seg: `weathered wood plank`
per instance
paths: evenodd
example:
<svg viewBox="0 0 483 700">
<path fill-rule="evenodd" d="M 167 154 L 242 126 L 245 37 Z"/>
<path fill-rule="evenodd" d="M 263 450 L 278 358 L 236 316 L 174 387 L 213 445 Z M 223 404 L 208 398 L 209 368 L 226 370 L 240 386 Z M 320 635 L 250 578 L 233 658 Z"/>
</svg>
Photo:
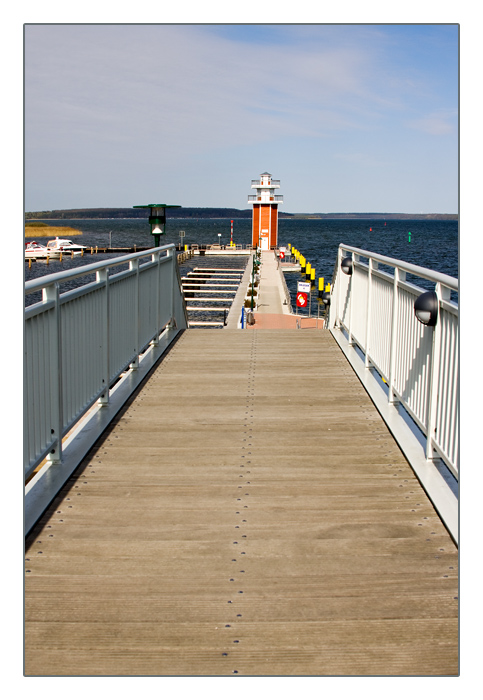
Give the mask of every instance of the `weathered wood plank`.
<svg viewBox="0 0 483 700">
<path fill-rule="evenodd" d="M 25 622 L 27 675 L 405 675 L 455 675 L 458 671 L 458 614 L 457 549 L 364 390 L 329 334 L 323 331 L 196 331 L 187 331 L 81 465 L 28 539 L 26 557 Z"/>
</svg>

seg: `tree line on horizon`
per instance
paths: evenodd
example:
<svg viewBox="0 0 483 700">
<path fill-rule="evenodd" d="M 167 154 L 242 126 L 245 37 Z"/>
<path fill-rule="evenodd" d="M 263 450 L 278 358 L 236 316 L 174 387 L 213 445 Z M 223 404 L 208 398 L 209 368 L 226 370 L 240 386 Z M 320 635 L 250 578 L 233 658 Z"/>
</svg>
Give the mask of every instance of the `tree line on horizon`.
<svg viewBox="0 0 483 700">
<path fill-rule="evenodd" d="M 82 209 L 66 209 L 43 211 L 25 212 L 25 220 L 95 219 L 108 218 L 116 218 L 147 219 L 149 215 L 149 209 L 117 208 L 84 208 Z M 422 214 L 369 212 L 329 213 L 300 213 L 296 214 L 279 211 L 279 218 L 308 218 L 329 219 L 333 218 L 344 219 L 356 218 L 363 219 L 409 219 L 458 220 L 458 214 L 442 214 L 438 213 Z M 252 209 L 219 208 L 209 207 L 180 207 L 168 212 L 168 219 L 189 218 L 252 218 Z"/>
</svg>

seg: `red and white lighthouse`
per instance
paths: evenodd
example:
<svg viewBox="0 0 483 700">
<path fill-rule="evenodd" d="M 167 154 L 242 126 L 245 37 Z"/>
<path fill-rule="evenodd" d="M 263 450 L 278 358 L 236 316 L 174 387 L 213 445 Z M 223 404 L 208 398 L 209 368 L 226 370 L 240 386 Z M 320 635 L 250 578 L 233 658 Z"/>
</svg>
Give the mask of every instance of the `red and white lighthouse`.
<svg viewBox="0 0 483 700">
<path fill-rule="evenodd" d="M 270 173 L 265 172 L 260 175 L 260 180 L 251 180 L 251 187 L 256 189 L 256 194 L 248 196 L 248 203 L 253 205 L 252 226 L 252 247 L 260 246 L 261 250 L 269 250 L 277 247 L 278 235 L 278 205 L 283 202 L 283 196 L 273 194 L 280 186 L 280 180 L 273 180 Z"/>
</svg>

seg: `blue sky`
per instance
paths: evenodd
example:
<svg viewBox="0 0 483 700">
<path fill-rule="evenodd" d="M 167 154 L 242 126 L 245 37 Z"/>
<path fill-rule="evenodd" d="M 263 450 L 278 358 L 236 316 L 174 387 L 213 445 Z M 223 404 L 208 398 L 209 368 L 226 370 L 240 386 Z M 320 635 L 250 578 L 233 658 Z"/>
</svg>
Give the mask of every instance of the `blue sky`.
<svg viewBox="0 0 483 700">
<path fill-rule="evenodd" d="M 84 207 L 126 207 L 151 201 L 193 206 L 249 208 L 250 180 L 267 170 L 281 180 L 282 210 L 290 212 L 427 212 L 456 213 L 458 206 L 458 25 L 295 25 L 46 25 L 25 26 L 25 203 L 26 211 Z"/>
</svg>

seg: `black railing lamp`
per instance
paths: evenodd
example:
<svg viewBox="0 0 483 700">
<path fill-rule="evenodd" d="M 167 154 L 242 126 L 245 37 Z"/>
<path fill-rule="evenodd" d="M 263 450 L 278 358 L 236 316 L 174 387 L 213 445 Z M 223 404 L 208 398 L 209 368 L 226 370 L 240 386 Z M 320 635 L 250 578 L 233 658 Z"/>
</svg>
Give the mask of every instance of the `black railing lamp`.
<svg viewBox="0 0 483 700">
<path fill-rule="evenodd" d="M 155 247 L 159 247 L 160 243 L 160 236 L 165 234 L 166 220 L 166 208 L 178 208 L 182 205 L 152 204 L 148 204 L 146 205 L 136 205 L 132 208 L 150 208 L 149 222 L 151 229 L 151 235 L 153 235 L 155 239 Z"/>
<path fill-rule="evenodd" d="M 348 275 L 352 275 L 353 269 L 352 257 L 349 256 L 344 258 L 341 262 L 341 268 L 344 273 Z"/>
<path fill-rule="evenodd" d="M 414 311 L 417 319 L 423 324 L 429 326 L 435 326 L 437 321 L 439 304 L 437 296 L 435 292 L 430 291 L 422 294 L 414 301 Z"/>
</svg>

